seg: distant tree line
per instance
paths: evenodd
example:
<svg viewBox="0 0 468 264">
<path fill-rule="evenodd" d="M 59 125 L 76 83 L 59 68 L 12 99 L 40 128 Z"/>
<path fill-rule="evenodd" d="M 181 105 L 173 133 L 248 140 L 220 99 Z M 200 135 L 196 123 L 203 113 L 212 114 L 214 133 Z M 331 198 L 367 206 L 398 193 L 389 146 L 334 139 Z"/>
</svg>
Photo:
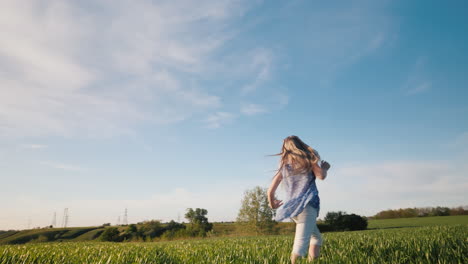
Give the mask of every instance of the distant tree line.
<svg viewBox="0 0 468 264">
<path fill-rule="evenodd" d="M 0 230 L 0 235 L 4 234 L 5 233 L 17 231 L 15 230 L 9 229 L 11 230 Z"/>
<path fill-rule="evenodd" d="M 385 210 L 378 213 L 371 218 L 376 219 L 382 219 L 401 218 L 418 217 L 439 216 L 462 215 L 468 215 L 468 210 L 461 206 L 452 208 L 446 207 L 442 207 L 439 206 L 435 207 L 407 208 L 401 209 L 403 208 L 392 210 Z"/>
<path fill-rule="evenodd" d="M 126 227 L 106 227 L 106 228 L 99 237 L 101 241 L 111 241 L 115 242 L 132 241 L 152 241 L 156 239 L 161 239 L 168 240 L 176 238 L 199 237 L 205 237 L 212 229 L 212 225 L 206 216 L 208 212 L 206 209 L 196 208 L 197 209 L 188 208 L 185 217 L 189 222 L 189 224 L 178 223 L 172 220 L 169 223 L 165 224 L 158 220 L 151 220 L 142 222 L 135 224 L 131 224 Z"/>
</svg>

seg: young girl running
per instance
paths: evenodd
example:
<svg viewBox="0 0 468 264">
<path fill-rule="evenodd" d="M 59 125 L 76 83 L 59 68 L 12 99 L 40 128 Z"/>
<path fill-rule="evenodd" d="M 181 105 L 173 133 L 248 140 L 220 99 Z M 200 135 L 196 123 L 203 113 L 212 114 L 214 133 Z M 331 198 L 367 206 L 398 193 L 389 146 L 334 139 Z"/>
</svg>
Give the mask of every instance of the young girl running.
<svg viewBox="0 0 468 264">
<path fill-rule="evenodd" d="M 317 258 L 323 241 L 319 230 L 315 222 L 319 212 L 320 204 L 317 187 L 315 181 L 316 177 L 322 180 L 326 178 L 330 164 L 325 161 L 321 161 L 320 167 L 318 164 L 320 159 L 318 152 L 306 144 L 298 136 L 290 136 L 284 139 L 281 153 L 277 154 L 281 157 L 278 171 L 274 177 L 268 191 L 268 197 L 270 208 L 277 209 L 275 220 L 280 221 L 290 218 L 296 223 L 296 228 L 294 242 L 290 261 L 294 264 L 299 256 L 304 257 L 309 246 L 308 255 L 308 259 L 311 260 Z M 284 204 L 275 198 L 275 192 L 278 186 L 282 182 L 286 195 Z"/>
</svg>

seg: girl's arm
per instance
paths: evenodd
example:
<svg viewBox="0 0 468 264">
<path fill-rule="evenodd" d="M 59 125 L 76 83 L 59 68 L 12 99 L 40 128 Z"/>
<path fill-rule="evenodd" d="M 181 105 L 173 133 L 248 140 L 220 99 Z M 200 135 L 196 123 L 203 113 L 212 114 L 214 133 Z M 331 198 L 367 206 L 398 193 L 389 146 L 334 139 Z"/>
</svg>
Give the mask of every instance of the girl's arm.
<svg viewBox="0 0 468 264">
<path fill-rule="evenodd" d="M 269 204 L 272 209 L 275 209 L 281 206 L 282 205 L 282 201 L 280 200 L 276 200 L 275 198 L 275 194 L 276 190 L 282 179 L 282 175 L 281 171 L 278 171 L 278 172 L 273 179 L 271 184 L 269 188 L 267 193 Z"/>
<path fill-rule="evenodd" d="M 330 167 L 330 165 L 328 162 L 324 161 L 322 161 L 320 166 L 316 163 L 314 163 L 312 169 L 315 176 L 320 179 L 323 180 L 327 177 L 327 172 Z"/>
</svg>

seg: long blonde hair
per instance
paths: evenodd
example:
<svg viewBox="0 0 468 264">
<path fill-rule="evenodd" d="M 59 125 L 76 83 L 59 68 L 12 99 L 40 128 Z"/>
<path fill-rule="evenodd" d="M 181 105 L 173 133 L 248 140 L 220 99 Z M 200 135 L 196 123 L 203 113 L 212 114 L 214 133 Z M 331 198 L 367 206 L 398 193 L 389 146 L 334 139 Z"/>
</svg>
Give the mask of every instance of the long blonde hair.
<svg viewBox="0 0 468 264">
<path fill-rule="evenodd" d="M 299 137 L 292 135 L 284 139 L 282 148 L 281 152 L 274 156 L 281 156 L 278 172 L 286 163 L 290 162 L 294 164 L 293 169 L 293 174 L 306 173 L 311 172 L 313 164 L 317 163 L 320 159 L 318 152 L 311 147 L 304 143 Z"/>
</svg>

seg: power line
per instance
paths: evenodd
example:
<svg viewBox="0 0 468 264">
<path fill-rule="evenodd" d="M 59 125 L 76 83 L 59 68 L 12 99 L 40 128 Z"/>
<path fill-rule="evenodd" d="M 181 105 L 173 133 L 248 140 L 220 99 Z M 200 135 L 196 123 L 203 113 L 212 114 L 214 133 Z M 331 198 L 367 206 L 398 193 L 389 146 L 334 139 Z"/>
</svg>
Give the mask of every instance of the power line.
<svg viewBox="0 0 468 264">
<path fill-rule="evenodd" d="M 51 226 L 54 227 L 56 226 L 56 212 L 54 212 L 52 221 Z"/>
<path fill-rule="evenodd" d="M 126 209 L 125 207 L 125 211 L 123 221 L 123 225 L 127 225 L 128 223 L 128 222 L 127 207 Z"/>
<path fill-rule="evenodd" d="M 65 227 L 63 228 L 67 227 L 69 218 L 68 208 L 65 208 L 64 211 L 62 222 L 62 227 Z"/>
</svg>

